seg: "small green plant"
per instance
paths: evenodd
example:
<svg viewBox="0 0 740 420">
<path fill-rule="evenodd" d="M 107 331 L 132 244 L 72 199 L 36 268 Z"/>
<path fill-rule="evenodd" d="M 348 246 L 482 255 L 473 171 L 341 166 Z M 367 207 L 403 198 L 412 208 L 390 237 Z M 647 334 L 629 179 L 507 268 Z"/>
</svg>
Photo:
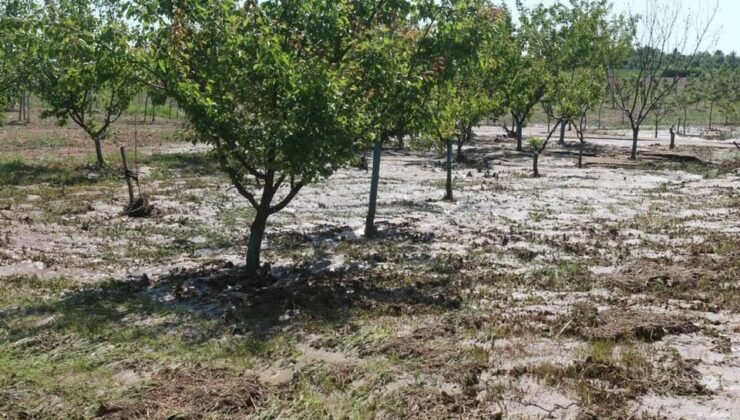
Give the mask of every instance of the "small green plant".
<svg viewBox="0 0 740 420">
<path fill-rule="evenodd" d="M 528 145 L 533 149 L 537 149 L 541 148 L 544 144 L 545 140 L 540 137 L 534 136 L 528 138 Z"/>
</svg>

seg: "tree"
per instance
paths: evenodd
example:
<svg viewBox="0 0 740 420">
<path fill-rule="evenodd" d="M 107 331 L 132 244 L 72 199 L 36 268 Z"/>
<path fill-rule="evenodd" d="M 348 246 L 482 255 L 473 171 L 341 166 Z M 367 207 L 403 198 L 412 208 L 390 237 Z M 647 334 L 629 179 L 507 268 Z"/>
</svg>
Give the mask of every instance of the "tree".
<svg viewBox="0 0 740 420">
<path fill-rule="evenodd" d="M 695 62 L 717 8 L 711 14 L 705 22 L 698 24 L 689 15 L 682 18 L 680 5 L 647 1 L 645 14 L 639 17 L 635 16 L 631 17 L 628 24 L 619 26 L 619 31 L 615 33 L 623 40 L 633 39 L 634 63 L 634 71 L 623 72 L 621 58 L 623 54 L 624 42 L 613 43 L 615 54 L 610 62 L 608 78 L 610 93 L 617 107 L 629 121 L 632 132 L 632 144 L 630 159 L 636 159 L 639 133 L 642 124 L 677 86 L 679 82 L 691 69 Z"/>
<path fill-rule="evenodd" d="M 735 112 L 735 108 L 738 100 L 738 72 L 737 67 L 731 69 L 731 66 L 724 64 L 716 67 L 705 69 L 703 74 L 699 77 L 700 94 L 702 99 L 709 102 L 709 130 L 713 130 L 713 119 L 715 106 L 719 106 L 724 111 L 726 123 Z"/>
<path fill-rule="evenodd" d="M 147 97 L 150 102 L 152 107 L 151 114 L 151 121 L 154 122 L 156 113 L 156 107 L 165 105 L 168 99 L 165 91 L 158 89 L 153 89 L 147 92 Z M 146 119 L 146 111 L 144 114 L 144 119 Z M 146 101 L 145 103 L 145 111 L 146 109 Z"/>
<path fill-rule="evenodd" d="M 719 104 L 723 111 L 725 116 L 725 124 L 736 123 L 740 120 L 740 94 L 740 72 L 737 66 L 733 67 L 729 65 L 725 77 L 725 92 L 721 99 Z"/>
<path fill-rule="evenodd" d="M 27 31 L 33 26 L 29 19 L 35 12 L 35 4 L 29 0 L 1 0 L 0 5 L 0 125 L 2 125 L 5 111 L 11 103 L 11 98 L 19 97 L 22 93 L 23 98 L 26 98 L 28 70 L 25 66 L 31 54 L 29 49 L 25 48 Z"/>
<path fill-rule="evenodd" d="M 566 125 L 577 119 L 584 127 L 586 113 L 602 100 L 605 77 L 606 48 L 611 41 L 610 24 L 607 18 L 609 9 L 605 0 L 589 1 L 572 0 L 569 9 L 559 4 L 548 8 L 540 6 L 534 10 L 529 21 L 534 29 L 548 33 L 547 37 L 533 35 L 533 39 L 546 39 L 557 44 L 549 47 L 551 58 L 543 75 L 546 82 L 542 103 L 543 108 L 550 121 L 554 121 L 544 139 L 534 138 L 529 142 L 533 156 L 533 176 L 539 177 L 538 162 L 539 156 L 543 153 L 556 129 L 560 128 L 562 134 Z M 579 138 L 583 149 L 582 134 Z"/>
<path fill-rule="evenodd" d="M 510 112 L 513 120 L 517 143 L 516 150 L 522 151 L 523 128 L 532 111 L 546 93 L 549 71 L 549 66 L 556 57 L 554 53 L 558 41 L 554 38 L 558 31 L 542 30 L 537 24 L 548 22 L 542 19 L 549 13 L 549 8 L 540 5 L 531 11 L 523 6 L 521 1 L 517 1 L 520 17 L 519 27 L 512 31 L 510 37 L 504 45 L 508 48 L 507 56 L 507 71 L 509 79 L 503 91 L 506 105 Z"/>
<path fill-rule="evenodd" d="M 561 61 L 561 45 L 563 34 L 563 26 L 569 23 L 562 20 L 566 6 L 559 4 L 547 8 L 541 4 L 532 9 L 525 8 L 520 1 L 516 1 L 520 16 L 519 25 L 505 44 L 507 48 L 507 72 L 509 79 L 503 91 L 506 105 L 512 115 L 517 143 L 517 151 L 522 151 L 523 128 L 530 116 L 533 109 L 545 96 Z"/>
<path fill-rule="evenodd" d="M 5 112 L 7 108 L 13 85 L 15 82 L 15 64 L 12 55 L 9 53 L 10 49 L 12 35 L 11 31 L 13 27 L 10 21 L 5 19 L 5 10 L 0 10 L 3 15 L 3 19 L 0 22 L 0 56 L 0 126 L 3 122 L 5 117 Z"/>
<path fill-rule="evenodd" d="M 658 138 L 659 126 L 662 121 L 666 116 L 674 111 L 676 106 L 677 97 L 677 90 L 675 89 L 670 93 L 658 104 L 656 106 L 653 112 L 654 132 L 654 136 L 656 139 Z M 669 82 L 663 81 L 660 83 L 667 83 Z"/>
<path fill-rule="evenodd" d="M 713 130 L 713 114 L 715 105 L 727 94 L 727 85 L 728 73 L 726 67 L 715 67 L 704 72 L 700 78 L 701 94 L 702 98 L 709 103 L 708 128 L 709 130 Z"/>
<path fill-rule="evenodd" d="M 457 144 L 456 161 L 461 162 L 465 160 L 462 147 L 473 139 L 473 127 L 485 118 L 496 118 L 502 115 L 506 111 L 503 94 L 508 78 L 505 64 L 508 58 L 505 44 L 510 37 L 511 26 L 507 18 L 506 10 L 493 5 L 485 1 L 479 6 L 485 19 L 479 22 L 481 34 L 479 43 L 466 66 L 456 73 L 453 83 L 458 94 L 455 98 L 460 104 L 457 116 L 455 137 Z"/>
<path fill-rule="evenodd" d="M 141 28 L 148 38 L 145 42 L 156 55 L 157 68 L 147 70 L 160 79 L 161 85 L 187 115 L 192 128 L 204 142 L 208 143 L 237 190 L 254 207 L 255 213 L 250 229 L 246 262 L 246 270 L 253 275 L 260 269 L 262 243 L 269 217 L 285 208 L 304 186 L 328 176 L 354 158 L 361 125 L 356 112 L 366 94 L 356 82 L 362 78 L 362 69 L 354 59 L 356 48 L 367 48 L 363 33 L 371 29 L 377 20 L 374 7 L 365 2 L 345 0 L 330 2 L 315 0 L 292 2 L 275 0 L 242 2 L 237 0 L 184 0 L 174 4 L 166 1 L 152 3 L 138 10 Z"/>
<path fill-rule="evenodd" d="M 700 100 L 700 92 L 698 79 L 694 77 L 689 77 L 682 86 L 678 87 L 676 92 L 672 95 L 676 104 L 676 107 L 680 108 L 683 112 L 683 117 L 679 122 L 675 131 L 679 131 L 681 127 L 681 121 L 683 122 L 683 134 L 686 135 L 686 129 L 688 117 L 688 107 L 696 103 Z"/>
<path fill-rule="evenodd" d="M 361 91 L 367 92 L 362 108 L 366 123 L 364 129 L 373 145 L 372 169 L 368 208 L 365 225 L 365 237 L 373 237 L 377 232 L 375 223 L 382 151 L 383 146 L 392 137 L 402 137 L 415 130 L 423 118 L 425 104 L 428 100 L 436 77 L 446 65 L 435 52 L 432 39 L 433 31 L 450 5 L 449 1 L 438 4 L 431 0 L 415 0 L 417 1 L 378 2 L 379 23 L 368 32 L 368 41 L 355 51 L 355 58 L 363 70 L 363 76 L 359 84 Z"/>
<path fill-rule="evenodd" d="M 457 141 L 458 148 L 457 153 L 458 161 L 462 161 L 462 145 L 472 139 L 472 126 L 486 116 L 501 112 L 494 95 L 489 95 L 488 83 L 498 74 L 501 58 L 497 53 L 498 35 L 504 30 L 502 10 L 496 8 L 486 0 L 468 0 L 453 2 L 435 29 L 433 41 L 436 52 L 440 57 L 437 65 L 434 69 L 436 74 L 429 100 L 425 102 L 424 110 L 428 117 L 418 120 L 421 124 L 420 131 L 436 140 L 446 151 L 446 168 L 447 172 L 445 200 L 453 200 L 452 186 L 453 142 Z"/>
<path fill-rule="evenodd" d="M 66 124 L 69 118 L 85 131 L 94 143 L 98 166 L 105 166 L 105 160 L 102 148 L 102 141 L 109 136 L 109 128 L 122 114 L 140 88 L 137 82 L 137 70 L 132 64 L 129 26 L 122 18 L 116 5 L 103 0 L 57 0 L 47 2 L 40 20 L 40 27 L 33 41 L 35 53 L 44 59 L 36 61 L 33 89 L 47 106 L 41 117 L 56 117 L 58 124 Z"/>
</svg>

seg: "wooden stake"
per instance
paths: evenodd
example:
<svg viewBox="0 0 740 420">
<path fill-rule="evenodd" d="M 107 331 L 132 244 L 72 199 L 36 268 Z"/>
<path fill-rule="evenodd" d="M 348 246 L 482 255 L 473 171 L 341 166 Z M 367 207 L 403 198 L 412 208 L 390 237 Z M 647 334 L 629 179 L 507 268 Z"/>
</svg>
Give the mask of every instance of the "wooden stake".
<svg viewBox="0 0 740 420">
<path fill-rule="evenodd" d="M 134 202 L 134 194 L 133 185 L 131 180 L 133 176 L 130 171 L 128 167 L 125 149 L 122 145 L 120 148 L 122 159 L 124 171 L 124 175 L 127 183 L 128 188 L 129 200 L 129 207 L 133 206 Z"/>
</svg>

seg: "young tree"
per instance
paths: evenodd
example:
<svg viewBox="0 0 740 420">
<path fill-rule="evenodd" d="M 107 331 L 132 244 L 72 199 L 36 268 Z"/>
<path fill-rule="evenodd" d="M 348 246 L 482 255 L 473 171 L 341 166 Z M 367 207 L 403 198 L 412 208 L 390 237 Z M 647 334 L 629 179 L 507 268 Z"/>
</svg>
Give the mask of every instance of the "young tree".
<svg viewBox="0 0 740 420">
<path fill-rule="evenodd" d="M 16 69 L 13 57 L 10 53 L 10 46 L 12 43 L 12 30 L 13 26 L 10 20 L 5 18 L 5 10 L 0 10 L 1 15 L 0 19 L 0 125 L 2 125 L 5 118 L 5 114 L 9 101 L 13 86 L 16 81 L 15 72 Z"/>
<path fill-rule="evenodd" d="M 575 79 L 575 83 L 577 90 L 572 98 L 573 110 L 573 115 L 571 119 L 573 123 L 579 143 L 579 153 L 577 163 L 577 168 L 582 168 L 585 143 L 585 133 L 587 121 L 587 115 L 589 111 L 593 110 L 596 106 L 601 104 L 606 94 L 606 74 L 603 68 L 598 68 L 598 63 L 594 63 L 596 67 L 589 67 L 581 69 Z"/>
<path fill-rule="evenodd" d="M 147 97 L 151 105 L 151 121 L 154 122 L 156 117 L 156 108 L 160 106 L 164 106 L 167 102 L 167 96 L 164 90 L 157 89 L 153 89 L 147 92 Z M 146 111 L 144 114 L 144 119 L 146 119 Z"/>
<path fill-rule="evenodd" d="M 487 2 L 482 2 L 479 6 L 481 13 L 485 18 L 478 23 L 480 36 L 478 43 L 466 64 L 455 73 L 453 83 L 458 94 L 453 98 L 460 103 L 457 114 L 455 139 L 457 144 L 456 159 L 459 163 L 465 160 L 462 147 L 473 140 L 473 127 L 485 118 L 499 118 L 505 111 L 503 92 L 508 81 L 505 64 L 508 58 L 505 43 L 510 37 L 511 26 L 508 21 L 505 10 Z"/>
<path fill-rule="evenodd" d="M 485 116 L 500 113 L 502 108 L 494 95 L 489 95 L 489 85 L 499 72 L 501 57 L 497 55 L 498 36 L 504 30 L 503 19 L 503 11 L 495 7 L 486 0 L 466 0 L 452 3 L 445 17 L 440 20 L 434 34 L 433 42 L 439 58 L 439 64 L 434 68 L 436 76 L 430 97 L 423 110 L 429 115 L 421 121 L 420 131 L 433 138 L 446 149 L 446 168 L 447 172 L 445 200 L 453 200 L 452 186 L 453 142 L 457 140 L 457 151 L 458 161 L 462 160 L 462 144 L 472 139 L 472 127 Z"/>
<path fill-rule="evenodd" d="M 737 124 L 740 120 L 740 72 L 738 66 L 730 66 L 728 63 L 728 69 L 725 78 L 725 93 L 721 99 L 719 105 L 723 111 L 725 118 L 725 124 Z"/>
<path fill-rule="evenodd" d="M 546 93 L 551 62 L 556 59 L 557 31 L 542 30 L 538 25 L 543 22 L 548 22 L 544 19 L 550 10 L 541 5 L 532 10 L 525 8 L 520 1 L 516 1 L 520 16 L 519 25 L 504 44 L 507 48 L 507 68 L 506 72 L 510 77 L 503 91 L 506 106 L 511 114 L 513 121 L 517 144 L 516 151 L 522 151 L 523 128 L 532 111 Z"/>
<path fill-rule="evenodd" d="M 412 132 L 424 115 L 424 106 L 430 95 L 434 80 L 446 65 L 434 51 L 432 37 L 435 29 L 450 6 L 449 1 L 438 4 L 431 0 L 413 0 L 415 1 L 379 2 L 381 21 L 368 33 L 369 39 L 355 53 L 355 58 L 363 70 L 363 77 L 360 83 L 361 90 L 367 93 L 363 107 L 366 132 L 370 134 L 373 150 L 371 180 L 368 209 L 365 225 L 365 236 L 372 237 L 377 233 L 375 223 L 382 151 L 383 146 L 391 137 L 402 137 Z"/>
<path fill-rule="evenodd" d="M 606 75 L 607 50 L 612 40 L 611 25 L 608 19 L 609 8 L 605 0 L 573 0 L 569 10 L 562 6 L 554 6 L 542 14 L 538 14 L 540 21 L 536 25 L 543 30 L 557 32 L 558 42 L 557 61 L 551 62 L 547 89 L 542 101 L 543 108 L 549 119 L 555 122 L 545 139 L 536 139 L 529 143 L 533 151 L 533 171 L 535 177 L 539 176 L 538 159 L 546 147 L 555 130 L 559 127 L 562 133 L 566 125 L 577 121 L 576 130 L 581 148 L 579 155 L 579 168 L 581 163 L 584 144 L 583 132 L 585 128 L 587 112 L 602 102 Z"/>
<path fill-rule="evenodd" d="M 706 69 L 699 79 L 699 83 L 702 99 L 709 102 L 709 117 L 708 125 L 709 130 L 713 130 L 714 114 L 715 107 L 719 107 L 724 111 L 726 123 L 729 118 L 728 117 L 734 113 L 734 109 L 737 103 L 738 94 L 737 67 L 733 69 L 728 65 L 724 64 L 710 69 Z"/>
<path fill-rule="evenodd" d="M 445 194 L 443 199 L 447 201 L 453 201 L 452 175 L 453 157 L 453 139 L 459 135 L 458 131 L 458 121 L 457 116 L 461 114 L 465 98 L 457 90 L 451 80 L 441 81 L 433 88 L 428 102 L 429 118 L 426 122 L 424 129 L 421 130 L 423 135 L 427 135 L 435 140 L 434 142 L 436 146 L 442 146 L 445 151 L 446 162 L 445 163 L 446 171 Z"/>
<path fill-rule="evenodd" d="M 727 92 L 727 70 L 723 67 L 716 67 L 711 69 L 706 70 L 700 77 L 701 94 L 701 98 L 709 103 L 708 126 L 709 131 L 713 129 L 713 116 L 715 104 L 721 101 Z"/>
<path fill-rule="evenodd" d="M 30 73 L 26 67 L 33 52 L 27 46 L 27 32 L 34 26 L 30 20 L 36 11 L 34 2 L 30 0 L 0 0 L 0 125 L 4 122 L 6 109 L 23 91 L 23 100 L 27 98 L 28 77 Z"/>
<path fill-rule="evenodd" d="M 676 92 L 672 95 L 677 108 L 683 111 L 683 118 L 679 120 L 676 129 L 677 133 L 681 128 L 681 122 L 683 122 L 683 135 L 686 135 L 686 129 L 688 118 L 688 107 L 697 103 L 700 99 L 700 93 L 699 82 L 696 77 L 690 76 L 686 80 L 683 86 L 678 86 Z"/>
<path fill-rule="evenodd" d="M 55 0 L 46 2 L 34 42 L 34 52 L 44 59 L 36 61 L 33 89 L 47 107 L 41 117 L 55 117 L 59 124 L 65 124 L 70 119 L 85 131 L 94 143 L 98 166 L 106 165 L 101 143 L 109 134 L 110 127 L 122 114 L 140 88 L 137 82 L 137 69 L 132 65 L 131 50 L 128 23 L 121 17 L 117 6 L 105 0 Z"/>
<path fill-rule="evenodd" d="M 667 115 L 671 113 L 675 110 L 677 98 L 676 96 L 677 94 L 675 89 L 670 93 L 658 104 L 656 106 L 653 113 L 654 131 L 654 137 L 658 139 L 659 126 L 662 121 Z M 661 83 L 669 83 L 664 81 Z"/>
<path fill-rule="evenodd" d="M 717 9 L 716 7 L 705 22 L 695 24 L 692 16 L 682 16 L 680 4 L 664 2 L 647 2 L 644 16 L 630 18 L 630 24 L 621 26 L 620 37 L 627 40 L 629 35 L 634 35 L 634 72 L 623 72 L 622 67 L 622 60 L 616 59 L 610 61 L 608 81 L 610 92 L 617 107 L 629 121 L 632 132 L 632 144 L 630 159 L 636 159 L 639 133 L 643 122 L 654 112 L 656 108 L 686 75 L 695 63 L 698 52 L 703 46 L 706 35 Z M 623 47 L 623 43 L 615 43 L 617 53 Z"/>
<path fill-rule="evenodd" d="M 368 48 L 364 34 L 373 28 L 380 17 L 377 8 L 386 2 L 380 0 L 372 4 L 347 0 L 331 2 L 317 0 L 293 1 L 184 0 L 174 4 L 167 1 L 155 2 L 140 10 L 142 30 L 150 36 L 146 42 L 156 54 L 157 69 L 148 69 L 160 79 L 168 94 L 186 114 L 193 129 L 203 141 L 209 144 L 239 193 L 250 202 L 256 213 L 250 229 L 246 261 L 247 272 L 254 274 L 260 268 L 262 243 L 269 217 L 285 208 L 304 186 L 328 175 L 354 158 L 357 138 L 361 138 L 359 117 L 363 116 L 361 99 L 369 94 L 357 85 L 364 75 L 353 50 Z"/>
</svg>

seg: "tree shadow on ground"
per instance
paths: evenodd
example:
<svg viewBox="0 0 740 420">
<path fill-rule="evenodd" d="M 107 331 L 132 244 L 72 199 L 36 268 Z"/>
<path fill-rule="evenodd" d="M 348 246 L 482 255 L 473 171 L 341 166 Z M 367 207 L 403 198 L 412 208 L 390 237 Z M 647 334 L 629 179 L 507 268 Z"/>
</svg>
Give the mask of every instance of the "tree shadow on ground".
<svg viewBox="0 0 740 420">
<path fill-rule="evenodd" d="M 68 292 L 62 297 L 8 308 L 0 309 L 3 321 L 1 327 L 14 325 L 24 319 L 49 319 L 24 328 L 11 328 L 6 340 L 11 343 L 26 339 L 33 340 L 52 331 L 71 331 L 105 341 L 106 332 L 129 327 L 137 320 L 173 316 L 169 322 L 154 328 L 140 328 L 128 338 L 135 340 L 152 338 L 178 328 L 180 321 L 205 320 L 211 322 L 213 327 L 190 338 L 189 343 L 196 344 L 231 333 L 250 334 L 253 339 L 265 340 L 302 322 L 309 322 L 314 327 L 337 327 L 345 324 L 355 314 L 364 311 L 393 311 L 392 305 L 416 306 L 420 311 L 460 307 L 459 301 L 445 297 L 431 286 L 407 287 L 402 285 L 376 284 L 372 275 L 359 268 L 352 268 L 338 272 L 327 271 L 316 273 L 309 270 L 290 267 L 279 267 L 273 271 L 282 273 L 280 278 L 249 278 L 241 267 L 235 267 L 226 261 L 195 269 L 178 271 L 151 283 L 146 277 L 112 281 L 99 286 Z"/>
<path fill-rule="evenodd" d="M 210 175 L 222 173 L 220 165 L 217 158 L 211 153 L 207 152 L 180 152 L 176 153 L 157 153 L 145 156 L 139 162 L 140 165 L 149 165 L 165 169 L 174 170 L 185 174 L 196 175 Z"/>
<path fill-rule="evenodd" d="M 108 171 L 86 171 L 84 167 L 68 167 L 57 164 L 32 164 L 24 162 L 20 160 L 0 161 L 0 185 L 11 186 L 26 186 L 46 183 L 54 185 L 63 185 L 67 186 L 80 185 L 93 185 L 113 174 Z"/>
<path fill-rule="evenodd" d="M 176 395 L 193 393 L 205 386 L 227 388 L 244 385 L 246 369 L 280 360 L 287 362 L 297 360 L 305 334 L 320 331 L 350 330 L 357 320 L 372 317 L 433 313 L 460 308 L 459 300 L 447 297 L 434 285 L 408 286 L 384 273 L 375 273 L 358 268 L 336 272 L 326 271 L 316 273 L 290 266 L 276 268 L 282 275 L 277 278 L 249 278 L 243 269 L 226 262 L 214 262 L 194 269 L 178 271 L 153 281 L 145 277 L 123 279 L 77 289 L 44 288 L 43 284 L 27 291 L 39 298 L 22 297 L 19 293 L 1 294 L 0 321 L 0 412 L 21 413 L 38 409 L 48 417 L 67 417 L 62 414 L 81 406 L 97 408 L 97 416 L 123 414 L 117 418 L 139 417 L 131 414 L 159 406 L 158 398 L 176 398 L 168 413 L 180 411 Z M 155 388 L 131 386 L 120 382 L 119 374 L 139 376 L 154 371 Z M 6 293 L 5 286 L 21 287 L 22 277 L 1 285 L 0 292 Z M 42 395 L 51 395 L 64 404 L 52 406 L 44 402 Z M 253 379 L 248 379 L 254 389 L 269 391 Z M 60 381 L 69 381 L 69 388 L 58 388 Z M 246 405 L 241 412 L 251 412 L 254 407 Z M 221 372 L 221 366 L 232 366 Z M 162 387 L 162 393 L 151 392 Z"/>
</svg>

